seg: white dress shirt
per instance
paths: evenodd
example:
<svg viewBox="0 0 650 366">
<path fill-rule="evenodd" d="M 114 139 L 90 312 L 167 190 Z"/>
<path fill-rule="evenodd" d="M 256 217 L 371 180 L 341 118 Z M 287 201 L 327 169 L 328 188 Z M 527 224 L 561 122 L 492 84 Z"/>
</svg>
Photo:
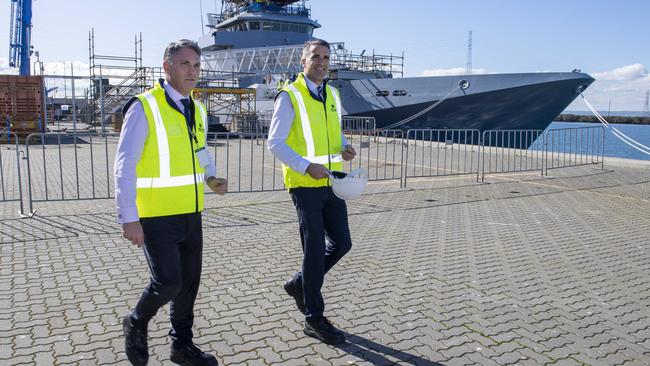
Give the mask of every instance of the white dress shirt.
<svg viewBox="0 0 650 366">
<path fill-rule="evenodd" d="M 139 217 L 136 205 L 136 166 L 140 159 L 148 133 L 148 124 L 142 103 L 137 99 L 129 108 L 125 115 L 114 164 L 115 192 L 118 220 L 120 224 L 138 221 Z M 180 100 L 189 97 L 182 95 L 166 82 L 162 85 L 168 95 L 176 104 L 180 110 L 184 112 L 184 106 Z M 216 168 L 212 157 L 208 154 L 210 162 L 205 172 L 206 177 L 216 176 Z M 204 121 L 206 128 L 208 121 Z"/>
<path fill-rule="evenodd" d="M 286 144 L 286 140 L 290 132 L 295 113 L 290 97 L 287 92 L 281 92 L 277 97 L 274 104 L 274 111 L 269 130 L 268 145 L 268 150 L 282 162 L 295 171 L 304 175 L 310 162 L 302 157 Z M 313 94 L 318 95 L 317 88 L 321 85 L 317 85 L 305 76 L 304 78 L 309 89 Z M 342 131 L 342 146 L 344 147 L 348 144 Z M 330 152 L 336 154 L 341 152 Z"/>
</svg>

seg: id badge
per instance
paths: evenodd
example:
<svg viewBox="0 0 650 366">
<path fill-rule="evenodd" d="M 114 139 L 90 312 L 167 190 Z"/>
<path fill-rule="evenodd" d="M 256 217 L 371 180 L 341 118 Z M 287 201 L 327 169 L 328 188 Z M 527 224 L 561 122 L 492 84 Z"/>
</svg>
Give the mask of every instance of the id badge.
<svg viewBox="0 0 650 366">
<path fill-rule="evenodd" d="M 205 168 L 210 164 L 210 160 L 208 151 L 203 147 L 201 147 L 195 151 L 197 157 L 199 161 L 199 164 L 204 168 Z"/>
</svg>

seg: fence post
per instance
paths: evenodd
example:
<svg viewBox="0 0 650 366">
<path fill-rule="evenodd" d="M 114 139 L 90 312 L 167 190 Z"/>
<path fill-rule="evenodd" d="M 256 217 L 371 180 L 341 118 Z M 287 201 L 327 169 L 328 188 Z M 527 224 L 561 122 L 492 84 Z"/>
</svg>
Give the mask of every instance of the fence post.
<svg viewBox="0 0 650 366">
<path fill-rule="evenodd" d="M 15 136 L 16 156 L 16 162 L 18 182 L 19 197 L 20 205 L 20 210 L 19 215 L 22 217 L 30 217 L 24 213 L 24 205 L 22 191 L 22 182 L 20 164 L 20 159 L 19 155 L 20 155 L 18 140 L 17 136 Z"/>
<path fill-rule="evenodd" d="M 483 141 L 482 136 L 479 130 L 478 136 L 478 140 L 477 159 L 477 175 L 476 179 L 477 183 L 479 182 L 479 178 L 481 171 L 482 162 L 481 157 L 481 153 L 483 146 L 482 147 Z"/>
<path fill-rule="evenodd" d="M 32 135 L 28 135 L 25 140 L 26 155 L 27 165 L 27 184 L 28 188 L 29 208 L 29 216 L 32 217 L 36 213 L 33 209 L 33 202 L 31 182 L 32 182 L 31 175 L 30 159 L 29 150 L 29 140 Z"/>
</svg>

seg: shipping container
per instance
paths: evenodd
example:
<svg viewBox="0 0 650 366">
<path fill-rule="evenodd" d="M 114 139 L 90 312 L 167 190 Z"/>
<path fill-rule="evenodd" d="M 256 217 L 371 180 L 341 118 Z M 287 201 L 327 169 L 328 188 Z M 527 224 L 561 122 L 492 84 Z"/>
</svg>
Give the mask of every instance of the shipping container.
<svg viewBox="0 0 650 366">
<path fill-rule="evenodd" d="M 22 136 L 35 132 L 45 132 L 46 130 L 43 120 L 43 80 L 42 76 L 0 75 L 0 129 L 8 129 Z"/>
</svg>

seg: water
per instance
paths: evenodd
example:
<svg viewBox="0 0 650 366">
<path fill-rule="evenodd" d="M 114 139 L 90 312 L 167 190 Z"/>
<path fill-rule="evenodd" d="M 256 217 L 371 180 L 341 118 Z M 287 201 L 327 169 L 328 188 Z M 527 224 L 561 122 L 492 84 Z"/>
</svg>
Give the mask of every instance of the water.
<svg viewBox="0 0 650 366">
<path fill-rule="evenodd" d="M 604 156 L 631 159 L 646 160 L 650 161 L 650 156 L 628 145 L 613 134 L 611 128 L 604 127 L 605 131 L 605 143 Z M 615 127 L 621 132 L 641 144 L 650 147 L 650 125 L 613 124 L 609 125 Z M 562 122 L 552 122 L 547 129 L 573 128 L 582 127 L 586 127 L 603 126 L 599 123 L 584 123 Z"/>
</svg>

